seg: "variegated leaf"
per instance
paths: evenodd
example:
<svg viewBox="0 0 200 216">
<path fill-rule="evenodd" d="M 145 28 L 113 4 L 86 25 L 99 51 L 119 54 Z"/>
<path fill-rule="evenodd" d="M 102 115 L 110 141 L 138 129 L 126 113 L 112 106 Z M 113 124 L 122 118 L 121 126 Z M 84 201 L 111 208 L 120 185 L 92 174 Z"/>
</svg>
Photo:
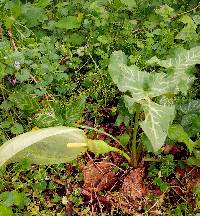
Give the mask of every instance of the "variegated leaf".
<svg viewBox="0 0 200 216">
<path fill-rule="evenodd" d="M 180 91 L 186 94 L 187 91 L 191 83 L 193 82 L 194 78 L 185 72 L 191 67 L 200 62 L 200 46 L 197 46 L 189 50 L 182 49 L 178 49 L 173 57 L 169 58 L 165 60 L 160 60 L 155 56 L 148 61 L 149 64 L 157 63 L 159 65 L 166 68 L 174 68 L 174 73 L 170 75 L 169 80 L 171 84 L 175 85 L 174 92 L 176 93 Z"/>
<path fill-rule="evenodd" d="M 159 60 L 158 58 L 156 62 L 161 66 L 167 68 L 174 67 L 176 71 L 180 73 L 183 72 L 189 68 L 189 67 L 194 65 L 200 62 L 200 46 L 197 46 L 189 50 L 181 49 L 178 50 L 173 57 L 169 58 L 166 60 Z"/>
<path fill-rule="evenodd" d="M 185 114 L 189 114 L 200 113 L 200 100 L 192 100 L 187 103 L 183 104 L 182 104 L 178 106 L 177 105 L 177 110 L 178 110 Z"/>
<path fill-rule="evenodd" d="M 138 102 L 144 99 L 151 98 L 164 94 L 171 92 L 174 87 L 173 85 L 169 83 L 169 78 L 163 73 L 149 73 L 145 71 L 140 71 L 138 67 L 134 65 L 130 66 L 126 65 L 127 60 L 125 54 L 121 51 L 115 51 L 112 55 L 110 61 L 109 68 L 109 72 L 113 80 L 117 85 L 120 91 L 124 92 L 128 91 L 130 92 L 132 97 L 129 102 L 129 104 L 134 104 L 132 103 Z M 128 97 L 124 99 L 127 101 Z"/>
<path fill-rule="evenodd" d="M 173 121 L 175 112 L 175 107 L 173 106 L 163 106 L 155 103 L 149 100 L 150 101 L 144 101 L 143 103 L 143 107 L 145 114 L 145 119 L 142 123 L 141 121 L 141 126 L 145 133 L 149 139 L 155 152 L 159 150 L 162 146 L 164 143 L 167 136 L 167 132 L 168 130 L 169 124 Z"/>
</svg>

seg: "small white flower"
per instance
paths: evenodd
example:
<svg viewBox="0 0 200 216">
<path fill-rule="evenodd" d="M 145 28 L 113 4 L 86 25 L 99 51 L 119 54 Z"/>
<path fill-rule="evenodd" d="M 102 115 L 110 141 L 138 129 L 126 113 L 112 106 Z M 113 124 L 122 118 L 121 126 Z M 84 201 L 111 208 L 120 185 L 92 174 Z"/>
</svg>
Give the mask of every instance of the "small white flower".
<svg viewBox="0 0 200 216">
<path fill-rule="evenodd" d="M 63 196 L 62 199 L 62 204 L 65 205 L 68 203 L 68 200 L 66 196 Z"/>
<path fill-rule="evenodd" d="M 47 175 L 45 178 L 46 181 L 50 180 L 50 179 Z"/>
<path fill-rule="evenodd" d="M 20 62 L 19 61 L 15 61 L 14 66 L 16 69 L 17 70 L 21 69 L 20 68 Z"/>
</svg>

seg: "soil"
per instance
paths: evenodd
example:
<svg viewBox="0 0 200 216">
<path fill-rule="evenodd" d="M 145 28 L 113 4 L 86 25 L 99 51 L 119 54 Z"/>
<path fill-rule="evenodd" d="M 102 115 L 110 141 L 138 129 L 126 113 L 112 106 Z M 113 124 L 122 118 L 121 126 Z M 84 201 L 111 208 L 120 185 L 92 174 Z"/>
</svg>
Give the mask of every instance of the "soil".
<svg viewBox="0 0 200 216">
<path fill-rule="evenodd" d="M 81 193 L 85 203 L 82 205 L 91 207 L 91 212 L 96 211 L 101 215 L 105 212 L 112 212 L 112 209 L 118 209 L 121 213 L 115 214 L 118 215 L 170 215 L 165 213 L 165 209 L 175 209 L 179 204 L 184 203 L 189 205 L 193 210 L 197 208 L 193 193 L 193 189 L 198 185 L 200 185 L 200 168 L 188 166 L 183 167 L 177 166 L 175 172 L 169 176 L 165 178 L 165 180 L 169 186 L 169 190 L 164 192 L 157 186 L 153 184 L 153 178 L 148 176 L 148 167 L 151 162 L 141 163 L 139 167 L 134 169 L 124 165 L 126 162 L 121 156 L 116 153 L 110 153 L 103 157 L 96 158 L 92 153 L 88 152 L 82 157 L 79 164 L 81 171 L 83 174 L 83 185 L 79 184 L 78 187 L 81 188 Z M 182 146 L 170 145 L 165 145 L 162 150 L 162 154 L 165 155 L 172 154 L 176 158 L 181 158 L 181 155 L 185 157 L 187 152 Z M 113 134 L 120 134 L 124 133 L 124 125 L 117 127 L 107 124 L 104 128 L 106 132 L 112 131 Z M 67 197 L 69 197 L 73 190 L 72 189 L 78 186 L 72 182 L 64 182 L 54 178 L 54 181 L 62 187 L 67 184 L 70 185 L 71 190 L 65 192 Z M 66 203 L 66 215 L 73 215 L 73 206 L 71 202 Z M 95 133 L 91 135 L 93 139 L 100 138 L 104 140 L 106 137 L 102 134 L 97 134 Z M 72 174 L 74 174 L 74 167 L 67 167 L 68 173 L 70 169 Z M 118 145 L 114 141 L 111 145 Z M 114 215 L 114 214 L 109 213 L 109 215 Z"/>
</svg>

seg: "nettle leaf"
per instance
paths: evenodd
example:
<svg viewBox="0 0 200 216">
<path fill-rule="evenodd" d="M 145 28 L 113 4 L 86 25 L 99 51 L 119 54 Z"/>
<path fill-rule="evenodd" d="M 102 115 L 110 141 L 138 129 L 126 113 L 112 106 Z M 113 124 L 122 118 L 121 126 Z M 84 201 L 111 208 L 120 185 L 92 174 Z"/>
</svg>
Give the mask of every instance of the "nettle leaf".
<svg viewBox="0 0 200 216">
<path fill-rule="evenodd" d="M 187 103 L 178 105 L 176 108 L 179 112 L 183 114 L 181 122 L 181 124 L 186 132 L 191 136 L 191 137 L 196 135 L 200 130 L 199 124 L 200 112 L 200 100 L 192 100 Z"/>
<path fill-rule="evenodd" d="M 45 112 L 39 112 L 36 114 L 36 118 L 34 120 L 35 125 L 39 127 L 48 127 L 59 126 L 64 125 L 71 126 L 75 125 L 82 115 L 85 107 L 86 97 L 87 96 L 81 95 L 74 99 L 74 98 L 67 103 L 63 109 L 60 103 L 59 105 L 58 102 L 51 103 L 48 108 L 43 111 Z"/>
<path fill-rule="evenodd" d="M 19 161 L 22 159 L 28 159 L 31 163 L 48 165 L 52 164 L 68 162 L 74 159 L 79 155 L 87 150 L 87 147 L 84 145 L 77 147 L 76 146 L 77 143 L 87 143 L 87 139 L 83 131 L 75 128 L 59 127 L 53 127 L 51 128 L 46 128 L 28 132 L 18 136 L 8 141 L 0 147 L 0 166 L 1 166 L 7 163 Z M 67 143 L 72 143 L 70 148 L 67 147 Z M 74 142 L 74 147 L 72 146 Z"/>
<path fill-rule="evenodd" d="M 41 127 L 46 127 L 59 126 L 64 125 L 64 120 L 63 122 L 62 116 L 56 115 L 55 110 L 51 107 L 50 107 L 43 112 L 40 112 L 36 113 L 35 118 L 33 121 L 36 126 Z"/>
<path fill-rule="evenodd" d="M 28 3 L 27 4 L 23 4 L 22 9 L 23 20 L 26 24 L 29 27 L 33 27 L 37 26 L 45 20 L 47 20 L 47 17 L 44 10 L 42 8 L 36 7 L 32 4 Z"/>
<path fill-rule="evenodd" d="M 182 22 L 187 25 L 176 35 L 175 39 L 179 39 L 183 40 L 188 41 L 196 40 L 198 38 L 198 34 L 196 32 L 197 25 L 196 24 L 192 19 L 191 17 L 187 15 L 183 15 L 180 20 Z"/>
<path fill-rule="evenodd" d="M 194 145 L 195 145 L 188 135 L 184 130 L 182 126 L 178 124 L 174 124 L 169 127 L 168 134 L 169 138 L 173 140 L 178 142 L 182 142 L 185 143 L 190 152 L 190 154 L 193 150 Z"/>
<path fill-rule="evenodd" d="M 121 2 L 128 6 L 129 9 L 135 8 L 137 5 L 135 0 L 121 0 Z"/>
<path fill-rule="evenodd" d="M 66 105 L 65 122 L 66 125 L 71 125 L 75 124 L 78 120 L 80 120 L 81 117 L 83 113 L 85 106 L 86 101 L 86 97 L 85 95 L 81 95 L 76 98 L 76 99 L 71 101 Z"/>
<path fill-rule="evenodd" d="M 169 124 L 173 121 L 175 113 L 175 107 L 173 106 L 163 106 L 150 101 L 147 102 L 143 102 L 143 107 L 145 115 L 145 119 L 142 123 L 141 121 L 141 126 L 150 141 L 155 152 L 159 150 L 162 146 L 164 143 L 167 136 L 167 132 L 168 130 Z"/>
<path fill-rule="evenodd" d="M 5 206 L 10 207 L 14 205 L 20 208 L 24 208 L 29 202 L 29 200 L 26 196 L 24 192 L 23 192 L 20 193 L 16 191 L 12 191 L 10 192 L 7 191 L 0 194 L 0 199 Z"/>
<path fill-rule="evenodd" d="M 59 28 L 68 30 L 73 29 L 79 28 L 81 25 L 81 21 L 78 17 L 74 16 L 69 16 L 64 18 L 63 18 L 59 20 L 56 24 L 56 27 Z"/>
</svg>

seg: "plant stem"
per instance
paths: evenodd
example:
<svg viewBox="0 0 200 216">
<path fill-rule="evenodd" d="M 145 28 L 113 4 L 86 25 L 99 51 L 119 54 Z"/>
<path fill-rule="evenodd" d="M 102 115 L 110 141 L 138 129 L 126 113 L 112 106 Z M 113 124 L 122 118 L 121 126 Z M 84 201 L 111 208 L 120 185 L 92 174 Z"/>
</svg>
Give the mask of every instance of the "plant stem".
<svg viewBox="0 0 200 216">
<path fill-rule="evenodd" d="M 126 158 L 129 163 L 131 163 L 131 158 L 123 151 L 115 147 L 111 147 L 112 151 L 115 152 L 119 153 L 120 155 Z"/>
<path fill-rule="evenodd" d="M 131 162 L 133 166 L 133 167 L 137 167 L 137 148 L 136 143 L 137 145 L 136 141 L 137 143 L 137 134 L 139 123 L 140 106 L 141 105 L 138 105 L 135 116 L 135 120 L 134 124 L 133 135 L 132 139 L 131 154 L 132 152 Z"/>
<path fill-rule="evenodd" d="M 82 125 L 81 125 L 76 126 L 83 129 L 94 130 L 96 132 L 104 134 L 109 137 L 111 138 L 119 144 L 125 149 L 125 148 L 118 139 L 113 136 L 110 134 L 100 130 L 96 128 L 91 127 Z"/>
<path fill-rule="evenodd" d="M 86 126 L 80 125 L 82 126 L 77 126 L 84 129 L 88 129 L 93 130 L 99 133 L 102 133 L 108 136 L 117 142 L 123 147 L 123 146 L 118 139 L 117 139 L 113 136 L 109 134 L 98 129 Z M 122 156 L 126 158 L 130 165 L 131 159 L 128 155 L 129 154 L 127 154 L 123 151 L 115 147 L 110 146 L 110 147 L 113 152 L 117 152 L 118 153 Z"/>
</svg>

